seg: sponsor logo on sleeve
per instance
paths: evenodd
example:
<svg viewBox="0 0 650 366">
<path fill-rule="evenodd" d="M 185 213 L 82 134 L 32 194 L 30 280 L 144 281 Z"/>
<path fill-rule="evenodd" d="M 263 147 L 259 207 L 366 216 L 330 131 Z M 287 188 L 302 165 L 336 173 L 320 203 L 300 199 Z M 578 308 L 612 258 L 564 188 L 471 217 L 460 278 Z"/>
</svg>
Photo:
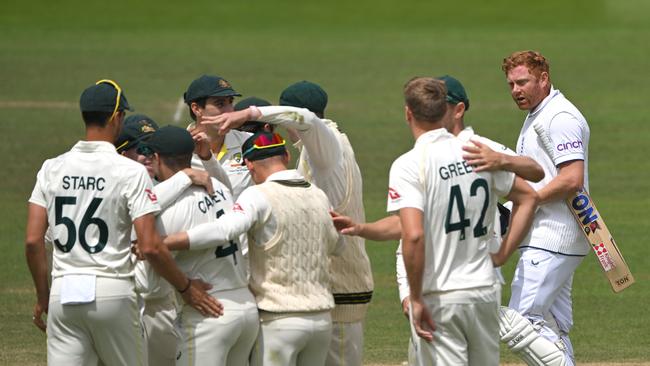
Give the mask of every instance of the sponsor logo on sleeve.
<svg viewBox="0 0 650 366">
<path fill-rule="evenodd" d="M 150 189 L 146 188 L 145 191 L 149 200 L 154 203 L 157 203 L 157 197 L 154 192 Z"/>
<path fill-rule="evenodd" d="M 244 212 L 244 211 L 240 204 L 239 203 L 235 203 L 232 209 L 235 212 Z"/>
<path fill-rule="evenodd" d="M 401 197 L 401 196 L 395 189 L 391 188 L 389 188 L 388 191 L 388 196 L 390 200 L 395 201 L 400 199 Z"/>
<path fill-rule="evenodd" d="M 561 152 L 567 150 L 578 149 L 582 150 L 583 148 L 583 142 L 580 140 L 575 140 L 577 141 L 572 141 L 561 143 L 556 146 L 556 150 Z"/>
</svg>

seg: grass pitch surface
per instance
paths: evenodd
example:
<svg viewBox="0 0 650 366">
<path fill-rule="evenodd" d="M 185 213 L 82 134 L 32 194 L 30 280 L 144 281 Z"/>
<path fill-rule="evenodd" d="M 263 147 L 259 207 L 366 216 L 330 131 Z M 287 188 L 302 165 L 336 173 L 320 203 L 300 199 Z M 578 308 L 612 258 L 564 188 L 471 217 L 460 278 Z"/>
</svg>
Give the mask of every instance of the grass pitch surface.
<svg viewBox="0 0 650 366">
<path fill-rule="evenodd" d="M 574 282 L 575 327 L 572 336 L 578 362 L 650 361 L 650 318 L 646 312 L 650 292 L 647 247 L 648 174 L 645 143 L 650 135 L 647 121 L 649 28 L 644 18 L 650 8 L 644 1 L 550 1 L 528 5 L 512 1 L 470 1 L 442 4 L 430 2 L 334 1 L 323 4 L 290 1 L 272 2 L 252 1 L 227 3 L 202 0 L 184 4 L 167 1 L 117 1 L 104 4 L 75 0 L 59 2 L 5 0 L 0 17 L 0 153 L 5 156 L 4 177 L 0 182 L 1 221 L 0 255 L 0 364 L 42 364 L 45 360 L 45 336 L 30 323 L 35 295 L 23 253 L 26 204 L 42 160 L 66 151 L 84 134 L 77 103 L 81 90 L 101 77 L 118 80 L 138 113 L 148 114 L 162 124 L 170 123 L 178 99 L 190 81 L 202 73 L 223 75 L 245 96 L 253 95 L 276 101 L 280 91 L 291 82 L 306 79 L 320 83 L 331 95 L 327 114 L 349 134 L 364 174 L 364 193 L 368 220 L 384 216 L 388 170 L 392 161 L 413 144 L 403 120 L 402 84 L 412 76 L 452 74 L 465 84 L 472 103 L 465 120 L 483 135 L 513 147 L 524 116 L 511 101 L 500 67 L 501 58 L 518 49 L 538 49 L 550 60 L 552 82 L 583 111 L 591 126 L 590 165 L 591 193 L 638 281 L 622 294 L 612 294 L 591 253 L 577 271 Z M 400 311 L 394 279 L 394 243 L 368 243 L 377 287 L 366 325 L 365 362 L 396 364 L 406 359 L 407 325 Z M 501 352 L 504 363 L 517 360 L 507 352 Z M 516 258 L 504 270 L 509 281 Z"/>
</svg>

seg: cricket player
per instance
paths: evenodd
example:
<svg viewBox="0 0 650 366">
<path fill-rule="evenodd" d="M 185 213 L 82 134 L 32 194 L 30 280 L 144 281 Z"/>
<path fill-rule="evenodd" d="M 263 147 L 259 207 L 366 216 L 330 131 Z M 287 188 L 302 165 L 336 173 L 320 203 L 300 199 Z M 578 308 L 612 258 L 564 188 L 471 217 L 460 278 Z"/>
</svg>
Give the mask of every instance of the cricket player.
<svg viewBox="0 0 650 366">
<path fill-rule="evenodd" d="M 204 119 L 233 111 L 233 99 L 242 95 L 235 91 L 228 81 L 218 76 L 203 75 L 191 82 L 184 94 L 184 99 L 188 107 L 190 116 L 194 122 L 188 129 L 192 130 L 198 127 L 198 132 Z M 205 161 L 210 160 L 212 153 L 216 154 L 216 158 L 227 174 L 234 199 L 247 187 L 253 184 L 247 169 L 243 164 L 241 146 L 250 135 L 250 133 L 235 130 L 223 135 L 211 134 L 211 150 L 209 155 L 205 154 L 200 158 Z M 195 158 L 193 162 L 193 167 L 202 167 Z M 222 182 L 227 183 L 218 176 L 216 178 Z"/>
<path fill-rule="evenodd" d="M 257 307 L 253 296 L 247 287 L 247 281 L 238 240 L 234 239 L 226 245 L 214 245 L 194 250 L 175 252 L 176 262 L 185 274 L 193 278 L 199 278 L 211 285 L 210 295 L 221 302 L 224 307 L 224 315 L 218 318 L 205 317 L 190 307 L 183 306 L 177 321 L 180 335 L 178 351 L 174 358 L 177 365 L 245 365 L 258 334 L 259 322 Z M 213 222 L 226 213 L 232 210 L 233 203 L 231 195 L 225 185 L 213 179 L 214 194 L 210 195 L 202 187 L 192 186 L 184 190 L 168 208 L 162 210 L 158 217 L 157 224 L 160 232 L 164 235 L 168 233 L 184 231 L 203 223 Z M 184 129 L 173 126 L 166 126 L 156 132 L 146 141 L 141 144 L 140 151 L 152 159 L 152 166 L 156 176 L 164 183 L 175 176 L 184 174 L 182 170 L 189 169 L 195 145 L 191 135 Z M 175 343 L 171 348 L 176 351 Z"/>
<path fill-rule="evenodd" d="M 432 78 L 413 78 L 404 87 L 406 121 L 416 141 L 414 148 L 397 159 L 391 167 L 389 182 L 388 212 L 399 212 L 402 233 L 403 255 L 410 289 L 411 317 L 414 331 L 420 338 L 415 341 L 417 357 L 423 365 L 441 364 L 498 365 L 499 356 L 497 311 L 498 306 L 493 265 L 501 265 L 514 250 L 529 228 L 537 202 L 537 195 L 522 179 L 507 171 L 476 171 L 464 160 L 462 146 L 466 143 L 447 131 L 451 124 L 447 108 L 445 82 Z M 498 252 L 490 258 L 489 247 L 495 218 L 496 202 L 498 196 L 507 196 L 513 203 L 511 226 Z"/>
<path fill-rule="evenodd" d="M 323 117 L 328 100 L 327 93 L 317 84 L 307 81 L 302 81 L 291 85 L 282 92 L 280 98 L 281 106 L 255 107 L 229 114 L 224 114 L 205 123 L 219 125 L 222 131 L 240 126 L 244 121 L 253 120 L 286 127 L 300 152 L 297 170 L 308 180 L 316 185 L 324 191 L 336 211 L 349 216 L 361 222 L 365 220 L 362 190 L 362 177 L 351 145 L 346 135 L 340 131 L 336 123 Z M 341 255 L 330 258 L 332 289 L 336 305 L 332 312 L 333 330 L 327 365 L 361 365 L 363 360 L 363 323 L 374 288 L 370 262 L 365 250 L 365 241 L 360 237 L 347 236 L 343 238 L 345 242 Z"/>
<path fill-rule="evenodd" d="M 80 107 L 86 127 L 86 141 L 80 141 L 68 152 L 45 162 L 37 176 L 37 182 L 30 198 L 26 236 L 26 257 L 36 287 L 37 302 L 34 308 L 34 323 L 45 332 L 42 314 L 47 312 L 48 365 L 87 365 L 101 362 L 106 365 L 143 365 L 144 354 L 133 280 L 133 264 L 130 259 L 130 237 L 132 224 L 137 235 L 139 249 L 156 270 L 179 292 L 187 303 L 207 315 L 218 316 L 223 312 L 220 304 L 206 293 L 202 281 L 192 281 L 179 270 L 156 232 L 154 214 L 160 210 L 150 180 L 143 166 L 117 154 L 113 144 L 120 130 L 128 103 L 118 84 L 109 80 L 102 80 L 84 90 L 80 98 Z M 55 247 L 53 256 L 52 287 L 48 287 L 44 237 L 49 223 Z"/>
<path fill-rule="evenodd" d="M 135 282 L 136 290 L 141 298 L 141 318 L 144 332 L 147 357 L 147 364 L 157 366 L 176 365 L 176 345 L 179 339 L 174 324 L 177 314 L 176 310 L 177 302 L 173 287 L 156 273 L 147 261 L 139 260 L 133 256 L 136 261 L 135 274 Z M 210 194 L 214 193 L 212 182 L 207 171 L 188 168 L 161 183 L 158 182 L 154 173 L 151 157 L 138 152 L 141 143 L 151 137 L 154 132 L 158 130 L 158 124 L 148 116 L 140 114 L 134 114 L 125 118 L 121 131 L 115 143 L 116 149 L 118 153 L 145 166 L 154 184 L 153 189 L 162 211 L 175 201 L 182 192 L 191 185 L 201 186 Z M 135 240 L 135 233 L 132 233 L 132 239 Z M 216 168 L 221 168 L 216 163 Z"/>
<path fill-rule="evenodd" d="M 517 142 L 517 152 L 521 155 L 532 157 L 544 168 L 545 178 L 539 182 L 530 184 L 539 194 L 541 204 L 535 216 L 531 230 L 519 247 L 521 255 L 514 276 L 509 306 L 528 318 L 541 335 L 555 343 L 565 352 L 570 364 L 574 363 L 573 348 L 568 335 L 573 323 L 571 291 L 574 272 L 590 249 L 589 245 L 564 201 L 567 196 L 583 187 L 588 190 L 588 148 L 590 132 L 587 122 L 578 109 L 558 90 L 551 83 L 548 61 L 541 53 L 533 51 L 517 51 L 505 58 L 502 65 L 513 99 L 519 109 L 528 111 Z M 555 149 L 553 160 L 549 157 L 532 127 L 533 123 L 540 124 L 548 133 Z"/>
<path fill-rule="evenodd" d="M 329 216 L 330 205 L 325 193 L 305 180 L 296 170 L 286 170 L 289 158 L 284 141 L 280 135 L 266 132 L 257 132 L 242 145 L 244 161 L 257 185 L 247 188 L 240 196 L 231 213 L 212 223 L 200 225 L 185 232 L 169 235 L 164 242 L 171 247 L 187 246 L 191 249 L 219 243 L 224 245 L 246 231 L 249 237 L 250 275 L 250 287 L 255 297 L 260 312 L 261 328 L 251 361 L 251 365 L 305 366 L 324 365 L 331 336 L 331 318 L 330 311 L 335 305 L 329 286 L 330 281 L 328 256 L 341 249 L 338 245 L 338 236 Z"/>
</svg>

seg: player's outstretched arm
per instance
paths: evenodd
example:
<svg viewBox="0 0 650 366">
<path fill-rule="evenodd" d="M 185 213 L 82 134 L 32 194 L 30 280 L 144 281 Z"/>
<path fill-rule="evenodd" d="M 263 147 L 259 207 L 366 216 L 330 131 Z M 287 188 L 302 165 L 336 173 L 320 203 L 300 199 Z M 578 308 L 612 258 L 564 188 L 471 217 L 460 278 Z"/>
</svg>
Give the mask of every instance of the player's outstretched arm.
<svg viewBox="0 0 650 366">
<path fill-rule="evenodd" d="M 217 317 L 223 314 L 223 305 L 205 292 L 211 287 L 201 281 L 190 279 L 182 273 L 171 256 L 169 250 L 162 243 L 159 235 L 155 228 L 155 218 L 153 214 L 147 214 L 136 218 L 133 222 L 134 228 L 136 232 L 138 249 L 150 263 L 156 272 L 160 275 L 179 291 L 186 303 L 193 307 L 203 315 Z"/>
<path fill-rule="evenodd" d="M 584 160 L 573 160 L 560 164 L 558 167 L 558 175 L 549 182 L 548 184 L 538 191 L 541 204 L 547 203 L 553 201 L 566 199 L 570 195 L 583 188 L 584 180 Z"/>
<path fill-rule="evenodd" d="M 28 209 L 28 217 L 26 230 L 25 251 L 28 266 L 32 276 L 36 290 L 37 300 L 33 310 L 33 322 L 41 331 L 46 331 L 46 325 L 42 318 L 42 314 L 48 312 L 49 297 L 48 268 L 44 238 L 48 226 L 47 217 L 47 211 L 45 207 L 30 203 Z"/>
<path fill-rule="evenodd" d="M 332 211 L 330 212 L 335 226 L 341 234 L 353 236 L 360 236 L 366 239 L 378 241 L 399 240 L 401 237 L 401 226 L 399 216 L 395 215 L 391 215 L 371 223 L 356 223 L 351 217 L 342 215 L 336 212 Z"/>
<path fill-rule="evenodd" d="M 532 223 L 534 214 L 539 202 L 539 197 L 529 184 L 519 177 L 515 177 L 513 186 L 507 198 L 513 202 L 510 225 L 508 231 L 504 237 L 500 248 L 497 253 L 492 255 L 492 259 L 495 266 L 500 266 L 504 264 L 527 234 Z"/>
<path fill-rule="evenodd" d="M 485 171 L 504 170 L 512 172 L 528 181 L 537 182 L 544 178 L 545 174 L 542 167 L 534 160 L 528 157 L 516 155 L 507 154 L 495 151 L 485 144 L 477 140 L 473 139 L 467 144 L 462 147 L 465 152 L 463 157 L 473 168 L 475 172 Z"/>
</svg>

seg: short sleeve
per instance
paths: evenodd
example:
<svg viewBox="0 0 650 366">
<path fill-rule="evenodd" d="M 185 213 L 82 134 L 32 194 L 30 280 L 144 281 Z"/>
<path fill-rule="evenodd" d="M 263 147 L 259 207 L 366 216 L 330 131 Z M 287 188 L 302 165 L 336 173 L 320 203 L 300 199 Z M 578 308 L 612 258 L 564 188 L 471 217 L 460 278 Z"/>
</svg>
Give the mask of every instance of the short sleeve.
<svg viewBox="0 0 650 366">
<path fill-rule="evenodd" d="M 46 163 L 45 162 L 37 174 L 36 182 L 31 195 L 28 201 L 39 206 L 47 208 L 47 203 L 44 186 L 45 186 L 45 167 Z"/>
<path fill-rule="evenodd" d="M 548 133 L 554 148 L 554 163 L 556 166 L 565 162 L 573 160 L 585 160 L 585 144 L 583 130 L 583 125 L 579 120 L 569 113 L 563 112 L 554 116 L 550 123 Z"/>
<path fill-rule="evenodd" d="M 133 167 L 133 174 L 129 174 L 125 186 L 124 194 L 126 198 L 131 218 L 134 220 L 149 213 L 156 213 L 160 211 L 160 207 L 158 203 L 156 195 L 153 190 L 153 184 L 144 167 L 136 163 Z"/>
<path fill-rule="evenodd" d="M 514 183 L 515 178 L 515 174 L 513 172 L 505 171 L 492 171 L 493 181 L 493 191 L 497 193 L 498 196 L 502 197 L 506 197 L 510 192 Z"/>
<path fill-rule="evenodd" d="M 396 160 L 391 167 L 389 177 L 389 185 L 387 203 L 387 212 L 394 212 L 404 208 L 415 208 L 423 211 L 425 203 L 423 188 L 419 178 L 418 164 L 413 158 L 413 154 L 407 153 Z"/>
</svg>

